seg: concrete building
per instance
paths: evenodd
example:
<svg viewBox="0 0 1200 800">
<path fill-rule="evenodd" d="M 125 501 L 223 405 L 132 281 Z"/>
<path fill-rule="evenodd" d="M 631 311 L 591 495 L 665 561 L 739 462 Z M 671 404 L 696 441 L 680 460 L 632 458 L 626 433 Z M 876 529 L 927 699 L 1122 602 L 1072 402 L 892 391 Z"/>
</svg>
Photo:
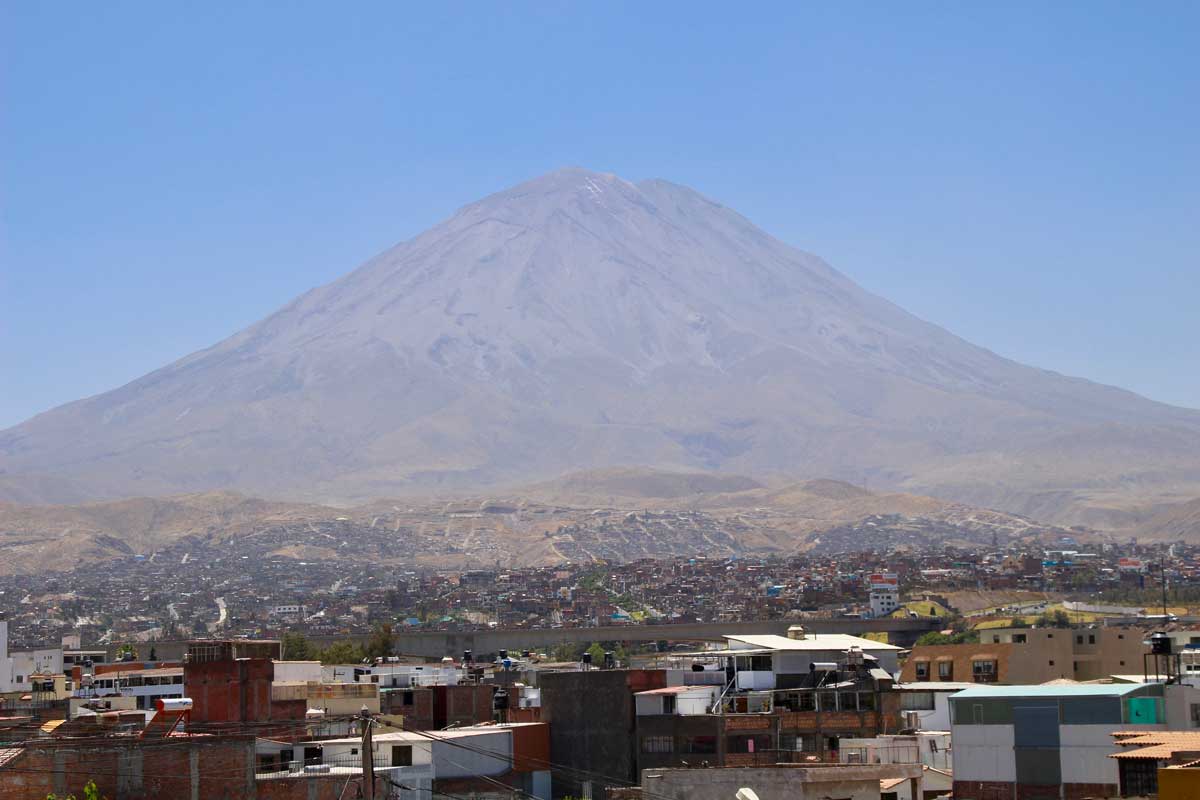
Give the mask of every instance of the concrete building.
<svg viewBox="0 0 1200 800">
<path fill-rule="evenodd" d="M 1160 800 L 1195 798 L 1200 792 L 1200 732 L 1154 731 L 1121 731 L 1112 733 L 1119 751 L 1110 755 L 1118 764 L 1120 793 L 1122 797 L 1159 795 Z"/>
<path fill-rule="evenodd" d="M 541 691 L 541 719 L 550 725 L 550 762 L 568 764 L 580 770 L 611 776 L 623 782 L 634 783 L 637 779 L 636 721 L 634 696 L 637 692 L 666 687 L 667 671 L 660 669 L 615 669 L 582 671 L 542 672 L 538 678 Z M 567 774 L 556 776 L 556 793 L 580 796 L 583 792 L 582 782 Z"/>
<path fill-rule="evenodd" d="M 954 756 L 954 795 L 960 800 L 1025 800 L 1116 796 L 1120 787 L 1117 762 L 1107 757 L 1115 751 L 1111 733 L 1124 729 L 1163 730 L 1188 723 L 1170 710 L 1184 708 L 1198 691 L 1191 686 L 1117 683 L 1107 684 L 1027 686 L 977 686 L 951 697 Z"/>
<path fill-rule="evenodd" d="M 428 797 L 480 793 L 491 795 L 497 791 L 496 781 L 512 789 L 502 795 L 515 794 L 550 800 L 552 787 L 549 760 L 549 727 L 538 722 L 453 729 L 434 733 L 396 732 L 375 734 L 372 739 L 372 762 L 386 797 L 402 800 L 424 800 Z M 261 738 L 256 746 L 258 757 L 257 777 L 262 781 L 303 781 L 313 774 L 351 776 L 362 772 L 362 736 L 305 741 L 290 745 Z"/>
<path fill-rule="evenodd" d="M 752 789 L 761 800 L 826 800 L 831 797 L 843 800 L 880 800 L 882 795 L 881 782 L 899 779 L 912 785 L 910 797 L 921 797 L 921 782 L 923 771 L 920 765 L 870 765 L 805 767 L 800 765 L 781 765 L 768 767 L 732 769 L 644 769 L 641 774 L 643 796 L 663 800 L 731 800 L 742 787 Z"/>
<path fill-rule="evenodd" d="M 900 709 L 904 727 L 928 731 L 949 731 L 951 725 L 950 698 L 956 693 L 976 685 L 971 683 L 930 681 L 910 684 L 896 684 L 893 688 L 899 695 Z"/>
<path fill-rule="evenodd" d="M 928 645 L 914 647 L 901 672 L 901 681 L 907 683 L 933 681 L 1034 685 L 1057 679 L 1084 681 L 1103 679 L 1115 674 L 1142 673 L 1143 655 L 1148 649 L 1143 643 L 1145 632 L 1133 628 L 1115 627 L 1111 628 L 1089 627 L 1085 628 L 1008 628 L 982 631 L 978 644 Z"/>
<path fill-rule="evenodd" d="M 86 699 L 122 696 L 133 698 L 137 709 L 145 710 L 154 708 L 156 699 L 184 697 L 184 671 L 182 667 L 153 668 L 116 669 L 85 677 L 74 693 L 76 697 Z M 130 667 L 140 667 L 140 664 L 131 664 Z"/>
<path fill-rule="evenodd" d="M 876 573 L 869 576 L 868 580 L 869 590 L 869 601 L 872 618 L 878 618 L 887 617 L 900 608 L 900 601 L 898 583 L 898 576 L 894 573 Z"/>
</svg>

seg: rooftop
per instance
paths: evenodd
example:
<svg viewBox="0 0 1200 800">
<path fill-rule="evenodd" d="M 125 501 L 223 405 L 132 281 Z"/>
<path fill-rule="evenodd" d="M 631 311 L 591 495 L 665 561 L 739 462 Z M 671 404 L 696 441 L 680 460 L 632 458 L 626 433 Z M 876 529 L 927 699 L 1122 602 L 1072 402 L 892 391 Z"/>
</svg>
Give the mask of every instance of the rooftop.
<svg viewBox="0 0 1200 800">
<path fill-rule="evenodd" d="M 877 651 L 900 651 L 902 648 L 889 644 L 847 634 L 815 634 L 809 633 L 802 639 L 794 639 L 784 636 L 771 634 L 765 635 L 727 635 L 723 637 L 730 642 L 749 645 L 754 648 L 776 651 L 816 651 L 847 650 L 853 647 L 860 647 L 864 652 Z"/>
<path fill-rule="evenodd" d="M 957 694 L 954 699 L 992 698 L 1055 697 L 1120 697 L 1152 684 L 1104 684 L 1040 685 L 985 686 L 975 685 Z"/>
</svg>

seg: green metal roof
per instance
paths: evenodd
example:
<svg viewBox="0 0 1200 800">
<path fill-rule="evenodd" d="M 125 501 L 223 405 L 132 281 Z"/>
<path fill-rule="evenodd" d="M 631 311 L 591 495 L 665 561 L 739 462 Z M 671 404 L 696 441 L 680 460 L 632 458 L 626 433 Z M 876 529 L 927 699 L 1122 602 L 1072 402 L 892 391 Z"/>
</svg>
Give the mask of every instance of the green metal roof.
<svg viewBox="0 0 1200 800">
<path fill-rule="evenodd" d="M 1063 697 L 1118 697 L 1126 695 L 1148 686 L 1152 686 L 1160 684 L 1122 683 L 1124 684 L 1036 685 L 1001 685 L 975 686 L 952 695 L 954 700 L 984 698 L 1016 698 L 1033 697 L 1040 698 Z"/>
</svg>

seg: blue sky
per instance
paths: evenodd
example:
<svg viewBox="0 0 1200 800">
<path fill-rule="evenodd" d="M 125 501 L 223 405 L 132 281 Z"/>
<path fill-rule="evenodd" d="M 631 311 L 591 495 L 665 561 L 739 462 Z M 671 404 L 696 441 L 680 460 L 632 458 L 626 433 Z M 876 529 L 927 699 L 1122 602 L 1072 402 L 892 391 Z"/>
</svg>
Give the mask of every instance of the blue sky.
<svg viewBox="0 0 1200 800">
<path fill-rule="evenodd" d="M 0 3 L 0 428 L 68 400 L 107 390 L 218 340 L 487 193 L 563 165 L 581 165 L 631 178 L 663 177 L 691 186 L 738 210 L 785 241 L 821 255 L 865 286 L 970 340 L 1020 361 L 1127 387 L 1164 401 L 1200 408 L 1200 72 L 1194 51 L 1200 4 L 1020 3 L 673 4 L 669 3 L 409 4 L 65 4 Z"/>
</svg>

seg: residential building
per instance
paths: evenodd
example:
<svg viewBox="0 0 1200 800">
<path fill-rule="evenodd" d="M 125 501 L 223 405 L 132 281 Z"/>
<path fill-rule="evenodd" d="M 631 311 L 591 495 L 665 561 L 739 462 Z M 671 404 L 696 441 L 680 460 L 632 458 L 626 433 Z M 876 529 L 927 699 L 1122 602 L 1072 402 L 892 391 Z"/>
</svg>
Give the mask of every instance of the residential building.
<svg viewBox="0 0 1200 800">
<path fill-rule="evenodd" d="M 1110 755 L 1118 764 L 1120 795 L 1124 797 L 1158 795 L 1161 800 L 1194 798 L 1200 788 L 1200 732 L 1156 731 L 1120 731 L 1112 733 L 1119 751 Z"/>
<path fill-rule="evenodd" d="M 1138 629 L 1121 627 L 1089 627 L 1085 628 L 1007 628 L 981 631 L 979 643 L 940 645 L 922 645 L 913 648 L 901 672 L 901 681 L 907 683 L 932 681 L 1012 684 L 1016 685 L 1039 684 L 1058 678 L 1081 681 L 1103 679 L 1115 674 L 1141 674 L 1143 667 L 1143 656 L 1149 649 L 1142 643 L 1146 634 Z"/>
<path fill-rule="evenodd" d="M 826 800 L 830 798 L 844 798 L 848 800 L 882 800 L 882 784 L 898 780 L 911 785 L 909 797 L 920 798 L 923 770 L 919 764 L 889 764 L 885 765 L 827 765 L 816 767 L 797 765 L 782 765 L 754 768 L 728 769 L 666 768 L 648 768 L 641 771 L 641 796 L 658 800 L 730 800 L 744 787 L 752 789 L 760 800 Z"/>
<path fill-rule="evenodd" d="M 1189 724 L 1174 710 L 1190 706 L 1189 700 L 1200 699 L 1197 688 L 1178 685 L 1117 683 L 1109 684 L 1057 684 L 1041 686 L 975 686 L 951 697 L 955 797 L 959 800 L 1034 800 L 1041 798 L 1111 797 L 1119 792 L 1118 763 L 1107 757 L 1115 751 L 1111 733 L 1117 730 L 1163 730 Z"/>
</svg>

